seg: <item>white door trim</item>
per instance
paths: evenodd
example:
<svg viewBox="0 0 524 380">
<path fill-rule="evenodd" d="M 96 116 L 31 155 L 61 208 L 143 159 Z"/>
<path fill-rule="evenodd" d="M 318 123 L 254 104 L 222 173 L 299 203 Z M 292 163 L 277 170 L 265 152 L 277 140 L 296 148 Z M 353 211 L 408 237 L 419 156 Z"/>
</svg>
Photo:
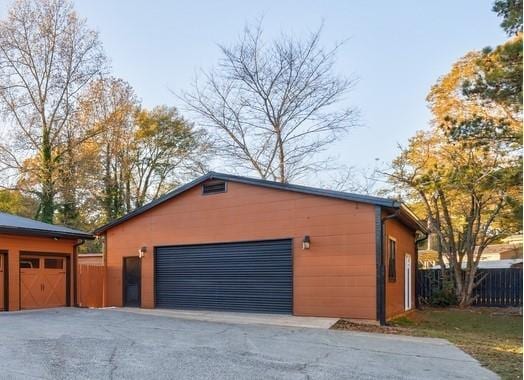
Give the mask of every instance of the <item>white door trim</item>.
<svg viewBox="0 0 524 380">
<path fill-rule="evenodd" d="M 406 253 L 405 255 L 404 276 L 404 290 L 405 310 L 410 310 L 412 307 L 412 268 L 411 255 Z"/>
</svg>

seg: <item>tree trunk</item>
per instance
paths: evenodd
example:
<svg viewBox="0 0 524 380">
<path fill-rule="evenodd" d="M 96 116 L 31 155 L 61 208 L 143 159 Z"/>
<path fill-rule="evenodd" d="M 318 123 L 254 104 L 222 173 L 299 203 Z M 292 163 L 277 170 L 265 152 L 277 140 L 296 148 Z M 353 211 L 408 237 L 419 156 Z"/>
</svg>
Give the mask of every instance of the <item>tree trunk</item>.
<svg viewBox="0 0 524 380">
<path fill-rule="evenodd" d="M 41 199 L 41 210 L 39 219 L 43 222 L 48 223 L 53 223 L 54 203 L 52 185 L 50 185 L 48 180 L 43 180 L 42 185 L 43 189 Z"/>
<path fill-rule="evenodd" d="M 54 207 L 54 192 L 53 173 L 52 150 L 49 139 L 49 131 L 47 128 L 43 128 L 42 144 L 41 151 L 41 176 L 42 192 L 40 201 L 41 203 L 41 207 L 40 220 L 47 223 L 53 223 Z"/>
<path fill-rule="evenodd" d="M 62 218 L 62 222 L 66 225 L 74 227 L 79 227 L 79 213 L 77 204 L 76 193 L 77 182 L 76 181 L 77 172 L 75 166 L 75 164 L 71 158 L 73 156 L 67 156 L 68 163 L 66 167 L 66 172 L 62 173 L 64 180 L 64 187 L 62 197 L 63 197 Z"/>
<path fill-rule="evenodd" d="M 113 221 L 112 204 L 112 194 L 113 192 L 111 184 L 112 183 L 111 178 L 110 146 L 106 144 L 105 151 L 104 176 L 104 180 L 103 181 L 104 185 L 103 194 L 103 206 L 106 218 L 106 222 Z"/>
<path fill-rule="evenodd" d="M 280 134 L 278 134 L 278 145 L 279 165 L 279 182 L 283 183 L 287 183 L 286 176 L 286 172 L 285 153 L 282 138 Z"/>
<path fill-rule="evenodd" d="M 467 307 L 471 305 L 474 300 L 473 293 L 475 286 L 475 276 L 477 268 L 468 268 L 465 273 L 463 288 L 463 295 L 460 302 L 459 307 Z"/>
</svg>

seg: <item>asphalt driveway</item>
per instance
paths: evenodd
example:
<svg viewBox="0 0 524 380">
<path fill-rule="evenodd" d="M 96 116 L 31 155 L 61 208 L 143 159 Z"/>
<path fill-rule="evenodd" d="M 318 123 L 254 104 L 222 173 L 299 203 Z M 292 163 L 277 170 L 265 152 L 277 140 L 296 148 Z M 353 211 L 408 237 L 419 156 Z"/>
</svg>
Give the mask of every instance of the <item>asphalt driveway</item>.
<svg viewBox="0 0 524 380">
<path fill-rule="evenodd" d="M 497 378 L 493 373 L 483 368 L 472 358 L 444 340 L 289 327 L 229 324 L 180 319 L 110 310 L 96 310 L 65 308 L 30 312 L 0 313 L 0 378 L 89 379 L 119 378 L 124 379 L 319 379 L 373 379 L 378 378 L 401 379 L 484 379 Z"/>
</svg>

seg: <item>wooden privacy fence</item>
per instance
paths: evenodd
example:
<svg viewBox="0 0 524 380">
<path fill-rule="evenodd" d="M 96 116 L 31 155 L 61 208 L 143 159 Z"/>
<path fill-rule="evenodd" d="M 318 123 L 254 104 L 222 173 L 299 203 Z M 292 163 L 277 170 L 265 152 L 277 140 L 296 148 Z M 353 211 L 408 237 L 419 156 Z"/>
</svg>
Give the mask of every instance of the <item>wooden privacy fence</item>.
<svg viewBox="0 0 524 380">
<path fill-rule="evenodd" d="M 522 306 L 523 302 L 523 272 L 522 268 L 505 268 L 503 269 L 481 269 L 477 270 L 477 274 L 478 278 L 485 277 L 480 284 L 473 290 L 473 295 L 477 297 L 473 304 L 475 306 L 496 306 L 500 307 L 509 306 Z M 422 301 L 429 303 L 434 292 L 443 288 L 442 271 L 439 269 L 430 269 L 428 270 L 417 270 L 417 298 Z"/>
<path fill-rule="evenodd" d="M 78 296 L 77 300 L 80 307 L 103 307 L 103 289 L 105 278 L 105 267 L 96 265 L 86 265 L 82 264 L 78 265 L 77 278 L 77 291 Z"/>
</svg>

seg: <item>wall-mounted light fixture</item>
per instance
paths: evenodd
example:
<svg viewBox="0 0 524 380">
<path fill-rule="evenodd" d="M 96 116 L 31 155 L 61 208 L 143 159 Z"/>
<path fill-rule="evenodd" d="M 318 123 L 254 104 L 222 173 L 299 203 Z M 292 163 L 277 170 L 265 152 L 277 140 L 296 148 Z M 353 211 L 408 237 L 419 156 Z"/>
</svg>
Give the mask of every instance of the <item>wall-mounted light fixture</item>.
<svg viewBox="0 0 524 380">
<path fill-rule="evenodd" d="M 302 248 L 305 250 L 310 248 L 310 243 L 311 243 L 309 235 L 305 235 L 302 244 Z"/>
<path fill-rule="evenodd" d="M 138 252 L 139 254 L 139 258 L 143 258 L 146 252 L 147 252 L 147 247 L 145 246 L 141 246 L 143 247 L 140 247 Z"/>
</svg>

